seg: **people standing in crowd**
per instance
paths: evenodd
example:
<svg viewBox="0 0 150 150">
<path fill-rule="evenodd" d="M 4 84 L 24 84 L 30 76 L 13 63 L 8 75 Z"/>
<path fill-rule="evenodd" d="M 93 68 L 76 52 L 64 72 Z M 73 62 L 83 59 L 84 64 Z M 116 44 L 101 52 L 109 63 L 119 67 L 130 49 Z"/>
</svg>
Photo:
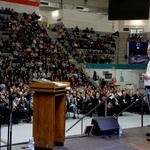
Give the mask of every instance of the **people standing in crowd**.
<svg viewBox="0 0 150 150">
<path fill-rule="evenodd" d="M 83 99 L 81 95 L 80 91 L 77 91 L 76 102 L 76 107 L 77 105 L 78 112 L 83 110 Z"/>
<path fill-rule="evenodd" d="M 66 98 L 66 103 L 67 113 L 73 112 L 71 113 L 73 113 L 73 117 L 71 118 L 76 119 L 77 109 L 76 102 L 76 98 L 73 97 L 73 93 L 70 93 L 70 91 L 67 91 Z"/>
<path fill-rule="evenodd" d="M 119 97 L 118 102 L 121 108 L 121 112 L 123 110 L 131 104 L 131 98 L 128 94 L 126 90 L 122 90 L 122 95 Z M 122 113 L 121 115 L 123 115 Z"/>
<path fill-rule="evenodd" d="M 135 113 L 141 114 L 142 112 L 142 108 L 140 98 L 141 100 L 142 94 L 138 91 L 140 90 L 136 90 L 135 92 L 136 93 L 132 95 L 131 100 L 132 98 L 132 103 L 133 103 L 135 102 L 137 103 L 133 106 L 134 107 L 130 109 Z M 142 100 L 143 100 L 143 99 L 142 98 Z M 136 102 L 136 101 L 137 101 L 138 102 Z"/>
<path fill-rule="evenodd" d="M 23 96 L 25 95 L 22 95 L 19 102 L 17 106 L 18 107 L 20 116 L 18 117 L 25 119 L 26 122 L 30 122 L 31 120 L 31 116 L 30 112 L 29 105 L 25 97 Z"/>
</svg>

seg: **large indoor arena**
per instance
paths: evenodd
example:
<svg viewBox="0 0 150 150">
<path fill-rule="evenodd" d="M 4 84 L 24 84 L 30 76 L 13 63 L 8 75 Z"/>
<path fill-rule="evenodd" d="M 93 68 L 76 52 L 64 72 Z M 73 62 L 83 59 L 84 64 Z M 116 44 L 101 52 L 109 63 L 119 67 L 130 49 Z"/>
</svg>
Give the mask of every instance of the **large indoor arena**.
<svg viewBox="0 0 150 150">
<path fill-rule="evenodd" d="M 142 1 L 138 0 L 79 0 L 1 0 L 0 3 L 0 140 L 0 149 L 5 150 L 34 150 L 108 150 L 150 150 L 150 71 L 149 67 L 150 47 L 149 43 L 150 37 L 149 0 Z"/>
</svg>

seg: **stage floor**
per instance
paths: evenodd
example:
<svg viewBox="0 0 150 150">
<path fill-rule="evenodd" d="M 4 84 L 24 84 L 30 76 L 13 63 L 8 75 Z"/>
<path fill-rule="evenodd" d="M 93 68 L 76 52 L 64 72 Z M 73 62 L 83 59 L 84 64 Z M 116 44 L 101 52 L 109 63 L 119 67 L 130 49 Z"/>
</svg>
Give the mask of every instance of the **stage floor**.
<svg viewBox="0 0 150 150">
<path fill-rule="evenodd" d="M 123 129 L 123 133 L 122 136 L 114 135 L 109 136 L 105 135 L 101 136 L 87 135 L 81 135 L 67 136 L 64 143 L 64 146 L 60 147 L 54 147 L 54 150 L 150 150 L 150 142 L 147 141 L 147 138 L 145 134 L 149 131 L 150 131 L 150 126 L 146 126 L 142 127 L 138 127 L 134 128 Z M 27 143 L 21 143 L 23 144 L 16 145 L 12 145 L 11 149 L 14 150 L 27 150 Z M 1 150 L 6 150 L 6 146 L 3 145 L 3 147 L 1 147 Z"/>
</svg>

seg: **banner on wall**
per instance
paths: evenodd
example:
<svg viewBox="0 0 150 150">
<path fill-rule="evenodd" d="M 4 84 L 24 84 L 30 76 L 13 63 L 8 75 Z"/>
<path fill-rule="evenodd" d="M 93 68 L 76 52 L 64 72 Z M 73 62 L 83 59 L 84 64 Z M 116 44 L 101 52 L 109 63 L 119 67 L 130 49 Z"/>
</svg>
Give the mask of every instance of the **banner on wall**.
<svg viewBox="0 0 150 150">
<path fill-rule="evenodd" d="M 128 64 L 147 64 L 149 60 L 148 56 L 146 55 L 132 55 L 134 56 L 129 56 L 128 59 Z"/>
<path fill-rule="evenodd" d="M 18 4 L 31 6 L 35 7 L 39 7 L 39 2 L 32 0 L 0 0 L 3 2 L 15 3 Z"/>
<path fill-rule="evenodd" d="M 129 50 L 143 50 L 147 51 L 148 42 L 129 42 Z"/>
<path fill-rule="evenodd" d="M 121 74 L 120 78 L 120 82 L 123 83 L 124 82 L 124 78 Z"/>
</svg>

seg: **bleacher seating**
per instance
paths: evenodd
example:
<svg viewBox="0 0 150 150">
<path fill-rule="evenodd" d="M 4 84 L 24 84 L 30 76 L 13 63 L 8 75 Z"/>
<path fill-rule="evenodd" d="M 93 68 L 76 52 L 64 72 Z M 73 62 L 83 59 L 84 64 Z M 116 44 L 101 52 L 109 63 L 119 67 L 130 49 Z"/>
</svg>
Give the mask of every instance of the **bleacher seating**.
<svg viewBox="0 0 150 150">
<path fill-rule="evenodd" d="M 1 28 L 0 39 L 0 48 L 1 52 L 0 57 L 0 84 L 5 84 L 9 89 L 0 89 L 1 97 L 1 103 L 9 100 L 8 94 L 10 89 L 14 96 L 15 101 L 14 106 L 15 118 L 13 118 L 14 123 L 18 123 L 17 119 L 20 119 L 20 110 L 23 112 L 27 122 L 31 121 L 31 110 L 34 109 L 32 105 L 33 101 L 33 93 L 29 89 L 29 84 L 35 77 L 38 81 L 42 78 L 48 79 L 52 81 L 66 81 L 71 83 L 71 85 L 68 96 L 70 101 L 70 94 L 73 94 L 74 103 L 79 110 L 80 108 L 80 113 L 86 113 L 92 109 L 97 104 L 102 101 L 103 98 L 108 96 L 112 91 L 108 85 L 104 84 L 100 84 L 100 86 L 96 86 L 91 78 L 84 73 L 82 67 L 77 67 L 70 59 L 68 53 L 66 53 L 64 48 L 60 46 L 55 40 L 48 36 L 47 31 L 44 26 L 38 24 L 38 16 L 34 12 L 31 14 L 25 14 L 27 13 L 20 14 L 16 12 L 12 15 L 9 8 L 5 14 L 5 11 L 1 11 L 2 14 L 0 19 L 2 24 Z M 83 38 L 80 40 L 81 36 L 86 33 L 79 29 L 79 37 L 70 33 L 72 29 L 68 31 L 63 25 L 61 26 L 59 25 L 52 30 L 59 32 L 58 40 L 65 46 L 66 50 L 74 55 L 74 58 L 78 59 L 79 62 L 82 61 L 97 63 L 111 63 L 109 59 L 110 54 L 115 54 L 115 47 L 111 45 L 114 41 L 113 38 L 108 33 L 105 37 L 103 36 L 98 38 L 102 38 L 99 43 L 103 49 L 100 48 L 98 49 L 94 47 L 97 43 L 97 32 L 90 33 L 90 37 Z M 22 103 L 21 99 L 25 99 L 26 105 L 27 107 L 21 109 L 18 105 L 21 101 Z M 109 115 L 113 115 L 115 111 L 112 106 L 108 108 Z M 103 108 L 99 107 L 97 111 L 99 115 L 103 115 Z M 71 46 L 73 42 L 77 43 L 78 47 L 73 47 Z M 115 105 L 114 101 L 109 100 L 109 104 Z M 8 112 L 8 103 L 4 111 Z M 8 114 L 3 117 L 8 119 Z M 87 44 L 90 40 L 93 44 Z M 108 61 L 106 62 L 107 54 L 108 56 Z M 118 88 L 113 90 L 117 92 Z M 80 43 L 81 42 L 79 46 L 78 39 Z M 4 120 L 5 123 L 8 120 Z M 88 48 L 85 46 L 90 46 Z M 29 111 L 24 111 L 27 109 Z M 92 115 L 90 113 L 90 118 Z M 102 33 L 98 32 L 101 35 Z"/>
<path fill-rule="evenodd" d="M 53 28 L 52 31 L 57 31 L 58 33 L 58 41 L 62 43 L 63 46 L 67 49 L 70 54 L 75 55 L 76 58 L 79 63 L 83 62 L 98 63 L 111 63 L 113 58 L 114 58 L 116 47 L 115 41 L 113 38 L 112 33 L 107 33 L 94 31 L 94 29 L 92 33 L 88 32 L 87 34 L 84 30 L 78 29 L 78 27 L 74 28 L 66 28 L 62 25 L 55 25 L 57 26 Z M 95 57 L 95 53 L 99 55 L 103 55 L 103 58 L 104 56 L 106 60 L 104 61 L 100 61 L 99 58 L 93 62 L 92 59 L 85 59 L 88 57 L 85 55 L 88 51 L 89 54 L 89 50 L 91 52 L 90 54 Z M 97 56 L 100 57 L 102 56 Z M 95 59 L 94 57 L 93 59 Z M 109 57 L 109 61 L 108 59 Z"/>
</svg>

